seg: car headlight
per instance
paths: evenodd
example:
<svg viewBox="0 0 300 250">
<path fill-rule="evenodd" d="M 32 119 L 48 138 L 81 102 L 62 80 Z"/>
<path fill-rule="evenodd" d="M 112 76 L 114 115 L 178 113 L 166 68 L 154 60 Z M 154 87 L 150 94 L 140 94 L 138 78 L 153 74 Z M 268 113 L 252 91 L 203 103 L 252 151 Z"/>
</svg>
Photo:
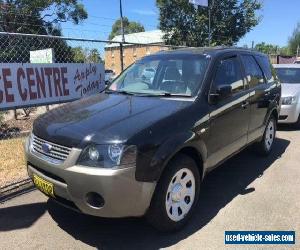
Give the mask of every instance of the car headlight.
<svg viewBox="0 0 300 250">
<path fill-rule="evenodd" d="M 294 96 L 291 96 L 287 97 L 282 97 L 282 105 L 291 105 L 295 103 L 296 103 L 297 98 Z"/>
<path fill-rule="evenodd" d="M 136 146 L 129 146 L 121 144 L 112 144 L 110 145 L 90 145 L 85 148 L 82 152 L 78 160 L 77 164 L 87 166 L 93 167 L 108 168 L 119 168 L 126 167 L 126 165 L 132 164 L 136 162 L 136 158 L 137 152 Z"/>
</svg>

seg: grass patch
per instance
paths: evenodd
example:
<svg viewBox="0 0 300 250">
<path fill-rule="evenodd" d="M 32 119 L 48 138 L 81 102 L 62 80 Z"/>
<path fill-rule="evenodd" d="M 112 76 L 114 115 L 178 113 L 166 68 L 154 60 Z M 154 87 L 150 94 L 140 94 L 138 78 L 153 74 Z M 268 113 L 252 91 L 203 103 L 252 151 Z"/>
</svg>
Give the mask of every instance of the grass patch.
<svg viewBox="0 0 300 250">
<path fill-rule="evenodd" d="M 21 180 L 27 177 L 26 164 L 25 162 L 24 149 L 23 145 L 25 141 L 25 138 L 16 138 L 18 139 L 1 140 L 0 143 L 0 187 L 4 186 L 8 184 L 16 181 Z"/>
</svg>

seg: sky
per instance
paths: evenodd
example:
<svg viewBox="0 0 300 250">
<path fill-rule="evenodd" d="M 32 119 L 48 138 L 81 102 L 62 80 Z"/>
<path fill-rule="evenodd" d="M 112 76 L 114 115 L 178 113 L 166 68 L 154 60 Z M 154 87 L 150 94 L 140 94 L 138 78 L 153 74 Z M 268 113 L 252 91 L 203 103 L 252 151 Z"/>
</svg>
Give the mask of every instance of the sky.
<svg viewBox="0 0 300 250">
<path fill-rule="evenodd" d="M 263 3 L 263 10 L 258 13 L 261 17 L 261 22 L 242 38 L 237 45 L 239 46 L 248 45 L 250 48 L 252 41 L 255 43 L 265 42 L 281 46 L 287 45 L 287 42 L 298 22 L 300 22 L 300 0 L 261 0 Z M 79 25 L 74 25 L 71 23 L 66 23 L 62 25 L 63 32 L 65 36 L 90 38 L 97 39 L 107 39 L 111 30 L 111 27 L 115 20 L 119 18 L 119 0 L 81 0 L 88 12 L 89 18 Z M 123 15 L 128 17 L 132 21 L 137 21 L 144 25 L 146 30 L 152 30 L 157 29 L 159 22 L 159 13 L 154 0 L 122 0 L 123 6 Z"/>
</svg>

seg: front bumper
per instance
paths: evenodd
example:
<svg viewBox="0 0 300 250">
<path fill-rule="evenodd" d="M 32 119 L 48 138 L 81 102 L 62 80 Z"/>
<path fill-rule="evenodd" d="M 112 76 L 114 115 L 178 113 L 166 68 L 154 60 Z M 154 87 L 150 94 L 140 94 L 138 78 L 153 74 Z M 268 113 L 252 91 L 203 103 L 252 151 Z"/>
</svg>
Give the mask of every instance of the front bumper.
<svg viewBox="0 0 300 250">
<path fill-rule="evenodd" d="M 280 114 L 278 122 L 281 123 L 285 123 L 289 124 L 292 123 L 296 123 L 298 120 L 300 111 L 300 107 L 298 103 L 291 105 L 282 105 L 281 108 Z"/>
<path fill-rule="evenodd" d="M 30 150 L 27 139 L 25 148 L 28 165 L 28 174 L 31 179 L 34 174 L 53 184 L 56 200 L 66 206 L 77 209 L 83 213 L 96 216 L 105 217 L 136 217 L 144 215 L 150 205 L 151 199 L 156 185 L 155 183 L 139 182 L 135 180 L 135 166 L 130 166 L 127 168 L 114 170 L 89 167 L 74 165 L 80 153 L 78 149 L 73 149 L 66 161 L 60 165 L 56 165 L 42 158 Z M 104 200 L 104 205 L 98 208 L 90 205 L 87 200 L 87 193 L 98 193 Z M 74 206 L 69 206 L 69 204 L 74 204 Z"/>
</svg>

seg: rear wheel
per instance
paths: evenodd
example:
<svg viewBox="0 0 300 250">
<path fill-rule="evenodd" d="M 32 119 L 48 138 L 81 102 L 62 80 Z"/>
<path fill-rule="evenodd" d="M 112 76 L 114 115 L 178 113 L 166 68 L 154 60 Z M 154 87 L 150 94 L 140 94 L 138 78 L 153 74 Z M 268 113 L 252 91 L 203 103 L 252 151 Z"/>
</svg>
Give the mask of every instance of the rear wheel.
<svg viewBox="0 0 300 250">
<path fill-rule="evenodd" d="M 147 220 L 156 228 L 161 231 L 171 231 L 180 229 L 188 220 L 193 212 L 197 203 L 199 194 L 200 184 L 200 177 L 198 168 L 194 160 L 186 155 L 180 154 L 169 163 L 158 184 L 148 212 L 146 216 Z"/>
<path fill-rule="evenodd" d="M 261 141 L 256 144 L 256 148 L 258 153 L 262 155 L 269 155 L 272 150 L 275 139 L 277 128 L 277 123 L 275 118 L 274 117 L 272 115 L 267 123 L 263 137 Z"/>
</svg>

